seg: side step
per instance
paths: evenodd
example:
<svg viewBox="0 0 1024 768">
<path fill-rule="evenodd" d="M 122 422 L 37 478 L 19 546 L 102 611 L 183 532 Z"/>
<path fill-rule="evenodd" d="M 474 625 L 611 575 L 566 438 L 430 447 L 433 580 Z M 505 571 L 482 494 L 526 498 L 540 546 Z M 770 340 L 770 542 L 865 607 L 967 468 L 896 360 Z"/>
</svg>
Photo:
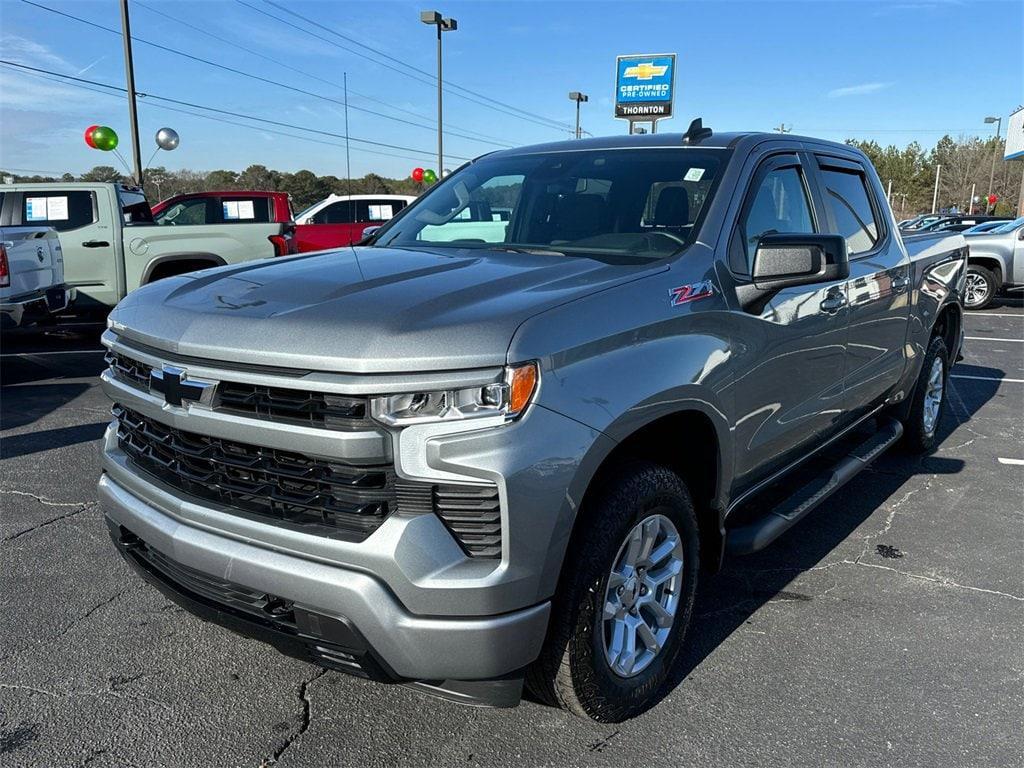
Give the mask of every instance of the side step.
<svg viewBox="0 0 1024 768">
<path fill-rule="evenodd" d="M 728 531 L 726 546 L 728 554 L 735 555 L 749 554 L 765 548 L 853 478 L 899 439 L 903 432 L 902 424 L 893 418 L 880 424 L 879 429 L 864 442 L 838 462 L 830 473 L 823 473 L 799 489 L 762 517 L 749 524 Z"/>
</svg>

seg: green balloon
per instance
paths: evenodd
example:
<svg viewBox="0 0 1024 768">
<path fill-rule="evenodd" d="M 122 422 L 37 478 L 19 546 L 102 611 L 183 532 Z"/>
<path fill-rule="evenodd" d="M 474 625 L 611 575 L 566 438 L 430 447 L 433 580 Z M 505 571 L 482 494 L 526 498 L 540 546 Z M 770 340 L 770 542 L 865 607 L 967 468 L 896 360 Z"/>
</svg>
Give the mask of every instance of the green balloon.
<svg viewBox="0 0 1024 768">
<path fill-rule="evenodd" d="M 93 131 L 92 136 L 93 143 L 96 148 L 103 151 L 110 151 L 116 148 L 118 144 L 118 137 L 116 133 L 112 128 L 105 126 L 99 126 Z"/>
<path fill-rule="evenodd" d="M 431 169 L 426 169 L 423 173 L 423 179 L 424 183 L 431 184 L 435 183 L 438 179 L 437 175 L 435 171 Z"/>
</svg>

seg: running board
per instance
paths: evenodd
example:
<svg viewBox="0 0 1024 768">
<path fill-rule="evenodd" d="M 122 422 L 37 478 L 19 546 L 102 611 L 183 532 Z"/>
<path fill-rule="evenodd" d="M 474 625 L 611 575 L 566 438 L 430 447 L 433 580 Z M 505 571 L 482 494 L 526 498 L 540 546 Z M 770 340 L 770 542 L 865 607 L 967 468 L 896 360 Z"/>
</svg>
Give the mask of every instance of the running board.
<svg viewBox="0 0 1024 768">
<path fill-rule="evenodd" d="M 864 442 L 838 462 L 830 473 L 823 473 L 809 482 L 765 515 L 751 523 L 728 531 L 726 547 L 729 554 L 738 555 L 753 553 L 766 547 L 852 479 L 899 439 L 903 432 L 902 424 L 894 418 L 881 423 L 879 429 Z"/>
</svg>

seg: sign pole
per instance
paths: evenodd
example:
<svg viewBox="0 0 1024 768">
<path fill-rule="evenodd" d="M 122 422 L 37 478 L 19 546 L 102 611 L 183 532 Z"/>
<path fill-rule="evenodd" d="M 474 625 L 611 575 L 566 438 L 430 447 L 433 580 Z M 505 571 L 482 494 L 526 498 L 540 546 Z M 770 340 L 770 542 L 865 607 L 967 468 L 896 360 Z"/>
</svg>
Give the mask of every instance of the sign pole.
<svg viewBox="0 0 1024 768">
<path fill-rule="evenodd" d="M 130 135 L 132 146 L 134 183 L 141 187 L 143 183 L 143 174 L 140 148 L 132 49 L 128 4 L 128 0 L 121 0 L 121 10 L 122 32 L 130 126 Z"/>
</svg>

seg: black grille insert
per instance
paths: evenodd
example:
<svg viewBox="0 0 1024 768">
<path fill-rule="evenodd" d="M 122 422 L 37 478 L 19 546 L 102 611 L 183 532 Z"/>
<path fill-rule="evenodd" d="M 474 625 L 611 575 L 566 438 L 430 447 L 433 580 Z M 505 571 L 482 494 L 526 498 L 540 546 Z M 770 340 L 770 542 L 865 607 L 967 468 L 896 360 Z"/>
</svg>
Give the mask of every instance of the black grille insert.
<svg viewBox="0 0 1024 768">
<path fill-rule="evenodd" d="M 194 496 L 216 502 L 241 513 L 250 513 L 265 521 L 319 535 L 361 542 L 377 528 L 396 507 L 395 474 L 392 465 L 356 466 L 326 461 L 299 454 L 204 436 L 170 427 L 116 404 L 113 411 L 118 421 L 119 445 L 134 465 L 165 483 Z"/>
<path fill-rule="evenodd" d="M 496 486 L 438 485 L 433 487 L 433 509 L 469 556 L 483 558 L 500 558 L 502 547 L 501 514 L 498 490 Z"/>
</svg>

